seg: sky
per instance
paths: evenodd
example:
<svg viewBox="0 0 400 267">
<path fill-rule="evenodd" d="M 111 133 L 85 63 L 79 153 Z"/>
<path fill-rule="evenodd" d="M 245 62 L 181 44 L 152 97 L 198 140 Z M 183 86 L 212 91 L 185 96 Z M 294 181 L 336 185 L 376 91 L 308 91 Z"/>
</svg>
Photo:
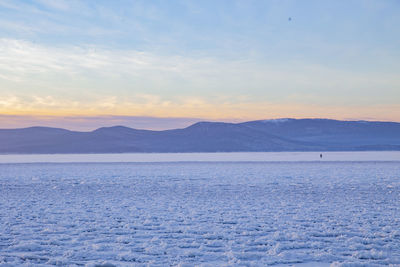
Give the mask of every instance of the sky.
<svg viewBox="0 0 400 267">
<path fill-rule="evenodd" d="M 39 125 L 81 130 L 89 130 L 114 124 L 147 129 L 162 129 L 183 127 L 200 120 L 236 122 L 250 120 L 281 118 L 328 118 L 350 120 L 367 120 L 400 121 L 400 0 L 325 1 L 213 0 L 192 1 L 188 0 L 133 1 L 29 0 L 24 1 L 0 0 L 0 128 L 12 128 Z"/>
</svg>

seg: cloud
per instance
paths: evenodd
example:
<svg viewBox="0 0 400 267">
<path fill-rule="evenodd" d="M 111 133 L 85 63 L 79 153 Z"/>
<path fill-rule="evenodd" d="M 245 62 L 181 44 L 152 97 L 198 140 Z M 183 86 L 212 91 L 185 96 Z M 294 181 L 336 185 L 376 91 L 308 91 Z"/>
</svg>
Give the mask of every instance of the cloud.
<svg viewBox="0 0 400 267">
<path fill-rule="evenodd" d="M 105 126 L 123 125 L 136 128 L 155 129 L 163 129 L 184 127 L 193 122 L 201 120 L 228 121 L 234 122 L 261 119 L 267 119 L 287 117 L 298 118 L 320 118 L 343 119 L 353 118 L 374 120 L 395 121 L 400 121 L 400 105 L 372 105 L 368 106 L 354 105 L 349 106 L 341 105 L 300 104 L 295 102 L 283 104 L 260 101 L 246 101 L 244 97 L 240 102 L 219 98 L 212 101 L 201 97 L 189 98 L 181 98 L 173 102 L 164 101 L 157 96 L 149 95 L 138 95 L 135 101 L 128 101 L 112 97 L 108 99 L 100 99 L 96 102 L 73 102 L 60 99 L 36 97 L 30 98 L 4 97 L 0 98 L 0 110 L 6 110 L 10 107 L 18 110 L 12 114 L 4 112 L 0 124 L 1 128 L 14 127 L 23 127 L 40 125 L 82 130 L 87 130 Z M 162 120 L 137 121 L 137 117 L 146 118 L 150 116 L 155 117 L 163 116 Z M 26 114 L 36 114 L 27 116 Z"/>
<path fill-rule="evenodd" d="M 341 107 L 350 111 L 356 107 L 368 114 L 367 106 L 396 106 L 399 98 L 400 78 L 397 74 L 359 71 L 355 70 L 350 72 L 321 65 L 296 61 L 278 63 L 274 62 L 265 62 L 256 58 L 232 60 L 211 57 L 168 55 L 146 51 L 113 49 L 91 45 L 81 46 L 47 46 L 22 40 L 2 38 L 0 42 L 0 112 L 7 114 L 102 115 L 107 114 L 124 115 L 189 117 L 230 118 L 268 117 L 275 110 L 291 115 L 289 106 L 303 108 L 307 111 L 298 110 L 299 114 L 312 114 L 312 110 L 319 112 L 324 106 Z"/>
<path fill-rule="evenodd" d="M 36 0 L 34 1 L 48 8 L 61 10 L 66 11 L 70 9 L 70 6 L 68 1 L 60 0 L 55 1 L 47 0 Z"/>
<path fill-rule="evenodd" d="M 215 90 L 223 94 L 228 92 L 234 95 L 255 94 L 256 97 L 285 98 L 294 91 L 299 93 L 306 92 L 321 96 L 325 95 L 331 100 L 331 96 L 337 97 L 343 95 L 341 91 L 355 91 L 359 93 L 366 88 L 378 88 L 390 90 L 397 87 L 400 83 L 400 79 L 397 75 L 389 73 L 369 73 L 354 71 L 350 72 L 331 68 L 321 65 L 296 61 L 280 63 L 274 62 L 268 63 L 256 59 L 240 60 L 226 60 L 210 57 L 188 57 L 169 55 L 162 55 L 144 51 L 107 49 L 95 46 L 64 46 L 58 47 L 41 45 L 26 41 L 11 39 L 0 39 L 0 70 L 2 74 L 0 78 L 23 81 L 31 83 L 39 82 L 63 88 L 72 79 L 77 81 L 72 85 L 77 88 L 83 87 L 79 80 L 87 80 L 95 82 L 99 80 L 115 83 L 119 87 L 127 87 L 141 92 L 158 91 L 166 91 L 194 95 L 196 90 L 203 90 L 198 94 L 206 95 Z M 51 75 L 58 75 L 59 80 L 56 84 L 50 79 Z"/>
</svg>

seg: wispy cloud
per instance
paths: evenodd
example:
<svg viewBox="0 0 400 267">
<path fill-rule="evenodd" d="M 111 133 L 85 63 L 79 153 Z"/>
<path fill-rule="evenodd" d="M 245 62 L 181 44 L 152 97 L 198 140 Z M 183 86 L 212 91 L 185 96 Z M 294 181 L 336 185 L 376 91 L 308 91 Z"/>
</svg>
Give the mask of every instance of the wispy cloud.
<svg viewBox="0 0 400 267">
<path fill-rule="evenodd" d="M 66 118 L 76 118 L 66 124 L 72 129 L 90 129 L 103 126 L 124 125 L 139 128 L 158 129 L 175 128 L 176 124 L 173 119 L 170 126 L 166 123 L 159 127 L 154 125 L 140 126 L 129 120 L 115 120 L 119 118 L 142 117 L 154 116 L 153 117 L 176 118 L 185 117 L 181 122 L 187 121 L 191 122 L 199 120 L 192 118 L 204 118 L 201 120 L 232 121 L 241 121 L 259 119 L 266 119 L 286 117 L 299 118 L 324 118 L 341 119 L 354 118 L 376 120 L 400 121 L 400 104 L 389 105 L 385 104 L 366 105 L 342 105 L 300 104 L 295 101 L 283 104 L 264 101 L 248 101 L 245 97 L 236 101 L 229 98 L 219 98 L 212 100 L 200 97 L 184 98 L 179 98 L 175 101 L 166 101 L 155 95 L 137 95 L 133 101 L 115 97 L 99 98 L 95 101 L 71 101 L 63 99 L 55 99 L 51 96 L 45 97 L 0 97 L 0 110 L 13 109 L 12 113 L 2 112 L 4 116 L 0 125 L 4 128 L 13 125 L 21 125 L 21 127 L 38 125 L 62 127 L 63 123 L 67 122 Z M 98 118 L 95 124 L 84 125 L 85 120 L 81 123 L 75 124 L 77 118 Z M 12 116 L 18 115 L 23 117 L 27 114 L 36 114 L 28 116 L 33 123 L 26 124 L 27 120 L 14 120 Z M 52 118 L 47 122 L 41 118 Z"/>
<path fill-rule="evenodd" d="M 48 8 L 61 10 L 66 11 L 70 10 L 72 1 L 56 0 L 58 1 L 44 0 L 36 0 L 34 1 Z"/>
<path fill-rule="evenodd" d="M 0 112 L 8 114 L 90 114 L 94 115 L 107 114 L 154 116 L 225 118 L 241 118 L 279 116 L 279 112 L 288 116 L 302 114 L 306 115 L 321 114 L 328 116 L 331 112 L 324 112 L 322 107 L 335 106 L 354 113 L 355 108 L 365 116 L 373 115 L 365 106 L 378 104 L 389 107 L 398 105 L 400 82 L 400 76 L 389 73 L 348 72 L 319 65 L 293 61 L 291 65 L 274 63 L 270 64 L 251 59 L 245 60 L 225 60 L 209 57 L 190 57 L 163 55 L 140 51 L 110 49 L 94 46 L 45 46 L 26 41 L 11 39 L 0 39 Z"/>
<path fill-rule="evenodd" d="M 388 104 L 394 103 L 393 96 L 399 97 L 400 77 L 395 73 L 372 72 L 355 70 L 351 71 L 332 68 L 318 64 L 296 61 L 282 63 L 261 61 L 255 58 L 244 60 L 227 60 L 210 57 L 188 57 L 158 54 L 143 51 L 110 49 L 93 45 L 81 46 L 45 46 L 26 41 L 11 39 L 0 39 L 0 82 L 3 94 L 15 92 L 15 88 L 41 88 L 39 95 L 50 95 L 54 92 L 61 92 L 77 97 L 84 91 L 87 95 L 111 96 L 131 98 L 141 94 L 156 95 L 160 98 L 169 101 L 178 97 L 192 97 L 201 96 L 206 98 L 220 96 L 247 97 L 254 100 L 263 100 L 271 102 L 279 102 L 292 101 L 307 102 L 314 97 L 316 101 L 343 104 L 348 100 L 349 93 L 358 95 L 358 99 L 353 99 L 354 103 L 367 104 L 378 99 Z M 301 98 L 308 94 L 310 98 Z M 28 95 L 35 94 L 31 91 Z M 363 98 L 365 92 L 367 97 Z"/>
</svg>

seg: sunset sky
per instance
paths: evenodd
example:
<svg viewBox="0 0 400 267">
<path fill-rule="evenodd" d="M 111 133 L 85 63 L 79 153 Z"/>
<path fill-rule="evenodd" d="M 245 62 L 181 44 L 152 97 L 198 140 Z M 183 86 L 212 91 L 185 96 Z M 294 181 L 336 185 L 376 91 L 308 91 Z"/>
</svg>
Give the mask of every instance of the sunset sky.
<svg viewBox="0 0 400 267">
<path fill-rule="evenodd" d="M 217 0 L 209 1 L 114 1 L 46 0 L 26 1 L 0 0 L 0 129 L 41 125 L 83 130 L 93 129 L 101 126 L 124 125 L 132 127 L 155 129 L 182 127 L 199 120 L 237 121 L 288 117 L 297 118 L 330 118 L 352 120 L 371 120 L 400 121 L 400 0 L 322 1 L 250 1 Z"/>
</svg>

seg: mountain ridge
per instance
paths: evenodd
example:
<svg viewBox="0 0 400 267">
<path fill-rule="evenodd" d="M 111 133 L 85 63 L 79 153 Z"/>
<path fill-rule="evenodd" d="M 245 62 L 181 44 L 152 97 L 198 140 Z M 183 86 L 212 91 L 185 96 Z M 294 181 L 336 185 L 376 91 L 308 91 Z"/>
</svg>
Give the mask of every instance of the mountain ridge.
<svg viewBox="0 0 400 267">
<path fill-rule="evenodd" d="M 394 122 L 370 121 L 347 121 L 327 119 L 301 119 L 283 118 L 270 120 L 259 120 L 236 123 L 220 122 L 198 122 L 184 128 L 157 131 L 131 128 L 124 126 L 101 127 L 92 131 L 82 132 L 58 128 L 37 126 L 33 127 L 13 129 L 0 129 L 0 153 L 5 154 L 79 153 L 86 153 L 173 152 L 247 152 L 288 151 L 354 151 L 377 150 L 400 150 L 400 123 Z"/>
</svg>

